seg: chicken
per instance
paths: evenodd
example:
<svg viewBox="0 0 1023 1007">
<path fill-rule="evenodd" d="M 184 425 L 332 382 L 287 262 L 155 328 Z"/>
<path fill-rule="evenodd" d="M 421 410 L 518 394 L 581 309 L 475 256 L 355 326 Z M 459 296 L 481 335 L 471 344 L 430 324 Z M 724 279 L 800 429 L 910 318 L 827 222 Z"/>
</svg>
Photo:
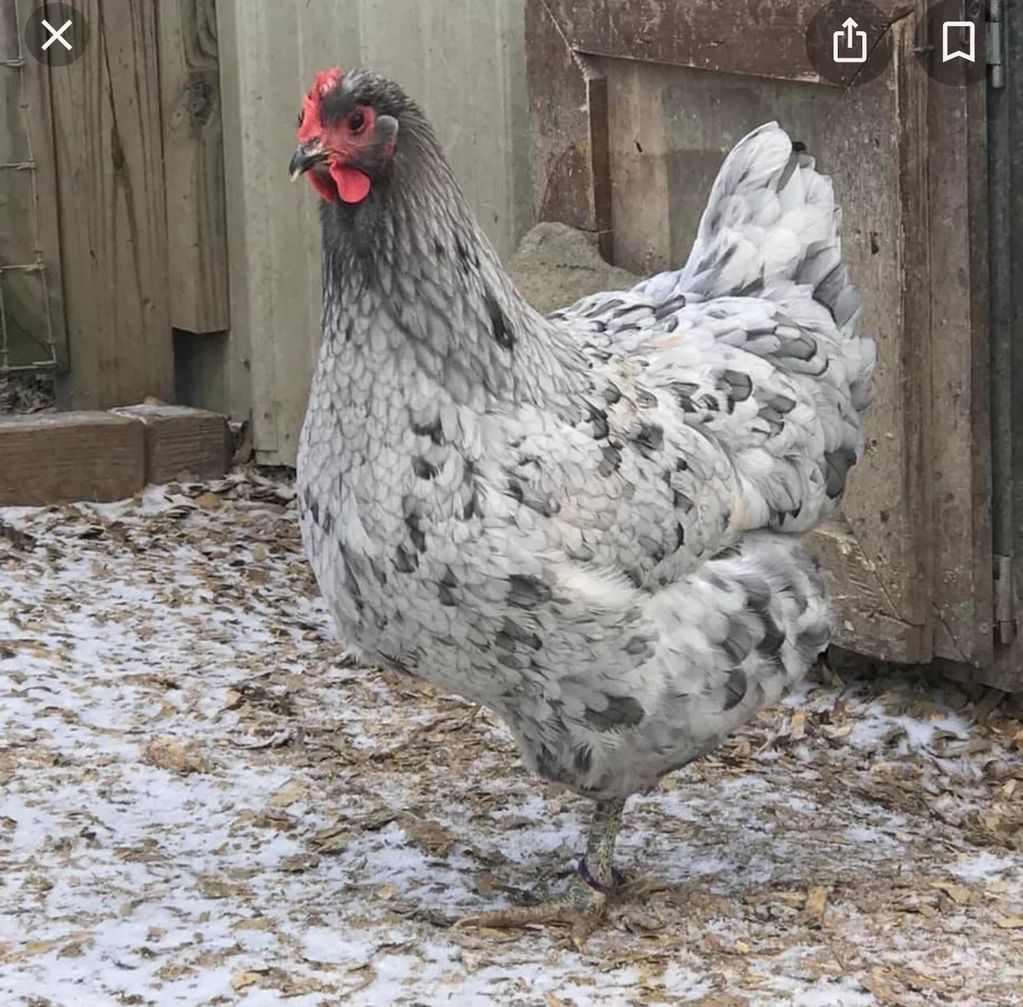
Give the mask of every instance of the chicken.
<svg viewBox="0 0 1023 1007">
<path fill-rule="evenodd" d="M 424 113 L 395 84 L 367 70 L 319 73 L 303 105 L 291 176 L 307 174 L 321 200 L 324 298 L 321 346 L 298 451 L 298 492 L 302 534 L 318 583 L 345 644 L 362 659 L 426 679 L 495 711 L 507 724 L 529 769 L 596 802 L 585 854 L 566 894 L 543 905 L 487 912 L 473 919 L 492 926 L 538 921 L 567 921 L 580 941 L 600 919 L 607 895 L 622 882 L 612 856 L 625 799 L 707 752 L 806 674 L 830 638 L 822 573 L 797 539 L 836 507 L 863 444 L 860 430 L 875 347 L 853 333 L 860 303 L 841 258 L 838 211 L 830 182 L 775 122 L 758 128 L 739 142 L 722 164 L 687 264 L 618 292 L 597 294 L 544 318 L 522 299 L 471 215 Z"/>
</svg>

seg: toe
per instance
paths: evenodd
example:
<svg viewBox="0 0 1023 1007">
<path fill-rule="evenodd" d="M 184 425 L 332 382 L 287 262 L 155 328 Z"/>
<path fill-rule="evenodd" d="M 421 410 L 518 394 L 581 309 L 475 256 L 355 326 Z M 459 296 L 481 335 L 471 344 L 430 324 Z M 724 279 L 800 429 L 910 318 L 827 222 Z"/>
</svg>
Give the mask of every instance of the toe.
<svg viewBox="0 0 1023 1007">
<path fill-rule="evenodd" d="M 603 916 L 606 896 L 580 883 L 572 886 L 566 895 L 534 906 L 516 907 L 477 914 L 459 919 L 452 925 L 457 929 L 470 926 L 479 928 L 498 929 L 526 926 L 532 924 L 569 924 L 573 942 L 579 948 L 598 926 Z"/>
<path fill-rule="evenodd" d="M 537 918 L 537 913 L 543 906 L 531 906 L 527 907 L 513 907 L 503 910 L 488 911 L 458 919 L 452 926 L 456 929 L 471 927 L 493 929 L 499 929 L 523 926 L 530 923 L 547 921 Z"/>
</svg>

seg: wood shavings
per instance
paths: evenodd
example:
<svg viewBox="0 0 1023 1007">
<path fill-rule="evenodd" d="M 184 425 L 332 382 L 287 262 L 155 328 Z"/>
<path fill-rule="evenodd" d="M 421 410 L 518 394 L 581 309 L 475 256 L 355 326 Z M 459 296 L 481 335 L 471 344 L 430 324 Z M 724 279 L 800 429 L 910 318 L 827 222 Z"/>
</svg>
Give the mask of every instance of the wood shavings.
<svg viewBox="0 0 1023 1007">
<path fill-rule="evenodd" d="M 308 789 L 305 784 L 298 780 L 292 780 L 271 795 L 267 802 L 267 806 L 274 809 L 285 808 L 303 799 L 308 794 Z"/>
<path fill-rule="evenodd" d="M 822 886 L 813 886 L 806 893 L 801 918 L 806 923 L 819 927 L 823 925 L 829 894 L 828 888 Z"/>
<path fill-rule="evenodd" d="M 173 737 L 161 736 L 151 740 L 141 749 L 141 759 L 148 764 L 182 774 L 206 772 L 208 766 L 207 758 L 193 745 L 187 745 Z M 162 712 L 157 715 L 157 719 L 163 719 Z M 172 707 L 171 712 L 177 712 Z"/>
<path fill-rule="evenodd" d="M 1008 916 L 996 915 L 994 918 L 995 925 L 1001 929 L 1010 930 L 1014 930 L 1023 929 L 1023 915 L 1016 915 Z"/>
<path fill-rule="evenodd" d="M 334 636 L 302 555 L 290 483 L 255 470 L 215 483 L 152 487 L 136 501 L 0 514 L 0 612 L 0 866 L 10 898 L 0 910 L 0 961 L 12 1003 L 29 1003 L 44 988 L 52 1002 L 353 1003 L 373 1007 L 393 1003 L 594 1005 L 695 1003 L 707 1007 L 788 1007 L 793 1003 L 981 1007 L 1019 1004 L 1023 888 L 1023 732 L 1010 704 L 905 671 L 872 680 L 825 668 L 792 699 L 757 718 L 725 746 L 629 804 L 618 859 L 631 881 L 581 959 L 562 930 L 480 934 L 449 929 L 458 916 L 560 890 L 579 852 L 587 801 L 529 776 L 498 719 L 457 698 L 354 663 Z"/>
<path fill-rule="evenodd" d="M 400 819 L 401 827 L 410 840 L 418 845 L 430 856 L 443 857 L 447 855 L 459 838 L 457 833 L 453 830 L 445 827 L 437 822 L 406 815 Z"/>
<path fill-rule="evenodd" d="M 320 862 L 320 858 L 314 854 L 306 853 L 297 853 L 283 858 L 279 864 L 279 868 L 283 871 L 297 873 L 311 870 L 317 867 Z"/>
</svg>

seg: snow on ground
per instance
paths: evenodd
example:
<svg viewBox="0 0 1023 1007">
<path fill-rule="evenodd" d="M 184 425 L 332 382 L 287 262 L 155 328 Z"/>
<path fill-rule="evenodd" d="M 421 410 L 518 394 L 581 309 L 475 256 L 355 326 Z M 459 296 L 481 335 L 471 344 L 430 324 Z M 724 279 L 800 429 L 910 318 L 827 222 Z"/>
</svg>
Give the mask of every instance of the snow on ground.
<svg viewBox="0 0 1023 1007">
<path fill-rule="evenodd" d="M 585 802 L 529 777 L 500 723 L 465 702 L 349 663 L 333 635 L 301 552 L 289 484 L 249 472 L 210 486 L 168 486 L 120 504 L 0 512 L 0 1003 L 32 1005 L 473 1005 L 696 1004 L 705 1007 L 842 1007 L 1023 1004 L 1023 725 L 992 698 L 907 672 L 844 682 L 828 668 L 782 707 L 765 713 L 724 748 L 629 806 L 619 851 L 631 888 L 581 955 L 560 929 L 494 933 L 450 928 L 457 917 L 559 887 L 578 849 Z"/>
</svg>

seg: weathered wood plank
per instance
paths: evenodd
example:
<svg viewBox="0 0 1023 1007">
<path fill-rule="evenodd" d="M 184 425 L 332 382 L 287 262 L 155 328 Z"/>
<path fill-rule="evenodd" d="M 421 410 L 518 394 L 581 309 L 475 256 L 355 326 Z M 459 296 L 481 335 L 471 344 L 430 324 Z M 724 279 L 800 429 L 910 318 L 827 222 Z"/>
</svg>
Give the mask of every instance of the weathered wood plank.
<svg viewBox="0 0 1023 1007">
<path fill-rule="evenodd" d="M 993 670 L 977 675 L 984 681 L 1011 691 L 1023 691 L 1023 393 L 1023 283 L 1012 282 L 1009 309 L 1010 371 L 1013 395 L 1008 421 L 1011 426 L 1012 450 L 1009 466 L 1012 472 L 1012 533 L 999 541 L 999 553 L 1010 558 L 1012 587 L 1005 620 L 1015 630 L 1011 643 L 996 648 Z M 1023 75 L 1015 69 L 1023 66 L 1023 6 L 1016 4 L 1008 8 L 1008 54 L 1009 70 L 1004 93 L 996 97 L 1008 122 L 999 125 L 1008 131 L 1002 134 L 1004 163 L 1011 171 L 1007 227 L 1009 240 L 1009 270 L 1019 270 L 1023 261 L 1023 119 L 1016 113 L 1023 105 Z"/>
<path fill-rule="evenodd" d="M 222 123 L 221 119 L 216 10 L 215 0 L 164 0 L 159 5 L 159 67 L 163 117 L 164 175 L 166 190 L 170 312 L 173 327 L 197 333 L 225 331 L 230 326 Z"/>
<path fill-rule="evenodd" d="M 51 72 L 61 248 L 71 368 L 60 395 L 72 408 L 116 406 L 141 401 L 147 394 L 168 400 L 173 396 L 172 338 L 167 295 L 166 213 L 158 78 L 156 5 L 144 0 L 82 0 L 79 5 L 92 27 L 90 45 L 75 63 Z"/>
<path fill-rule="evenodd" d="M 883 660 L 914 663 L 928 661 L 933 651 L 927 625 L 912 624 L 900 619 L 878 581 L 874 563 L 867 557 L 847 522 L 839 516 L 805 537 L 807 546 L 816 555 L 824 570 L 828 593 L 835 614 L 833 643 L 854 652 L 867 653 Z"/>
<path fill-rule="evenodd" d="M 4 301 L 4 323 L 7 330 L 8 350 L 7 365 L 22 366 L 40 362 L 65 366 L 67 358 L 60 262 L 49 77 L 44 65 L 29 57 L 20 65 L 0 66 L 0 162 L 20 166 L 0 170 L 0 265 L 34 267 L 5 270 L 0 278 L 0 294 Z M 15 62 L 24 56 L 14 4 L 0 5 L 0 56 Z"/>
<path fill-rule="evenodd" d="M 151 483 L 164 483 L 180 478 L 209 479 L 222 477 L 228 467 L 233 449 L 230 431 L 223 416 L 209 411 L 180 406 L 154 405 L 143 404 L 114 410 L 117 415 L 140 421 L 145 431 L 145 479 Z"/>
<path fill-rule="evenodd" d="M 110 501 L 131 496 L 144 486 L 144 427 L 138 420 L 101 412 L 69 412 L 0 417 L 0 505 L 40 506 L 76 500 Z"/>
<path fill-rule="evenodd" d="M 665 99 L 672 100 L 661 88 L 668 81 L 678 84 L 677 69 L 625 64 L 611 69 L 610 164 L 614 262 L 641 276 L 648 276 L 674 262 L 679 265 L 687 253 L 673 248 L 672 233 L 675 228 L 685 230 L 699 212 L 697 196 L 680 214 L 672 214 L 672 183 L 679 157 L 673 156 L 669 146 L 680 137 L 670 127 L 671 112 L 664 109 Z M 690 152 L 687 169 L 698 182 L 701 194 L 707 192 L 722 157 L 716 149 L 705 151 L 691 137 L 684 141 Z M 696 232 L 694 228 L 684 240 L 691 244 Z"/>
<path fill-rule="evenodd" d="M 986 667 L 993 660 L 993 582 L 991 528 L 991 470 L 988 389 L 989 354 L 986 311 L 987 279 L 986 137 L 983 88 L 958 88 L 937 84 L 931 88 L 928 121 L 932 157 L 942 170 L 929 172 L 930 214 L 926 224 L 930 242 L 932 341 L 941 348 L 931 356 L 931 402 L 927 428 L 936 448 L 928 476 L 933 490 L 935 652 L 940 657 Z"/>
<path fill-rule="evenodd" d="M 599 229 L 594 201 L 595 185 L 591 152 L 584 76 L 547 6 L 541 2 L 529 2 L 525 8 L 526 58 L 531 112 L 530 123 L 534 169 L 533 184 L 535 216 L 538 221 L 557 221 L 593 233 Z"/>
<path fill-rule="evenodd" d="M 583 53 L 722 72 L 816 82 L 820 79 L 808 59 L 805 37 L 813 17 L 823 6 L 820 0 L 792 0 L 770 3 L 754 0 L 591 0 L 585 4 L 572 0 L 543 0 L 535 5 L 547 8 L 570 47 Z M 895 21 L 914 7 L 910 0 L 874 0 L 874 4 L 889 21 Z"/>
<path fill-rule="evenodd" d="M 500 253 L 508 255 L 531 223 L 522 0 L 439 0 L 426 6 L 416 0 L 352 0 L 342 14 L 333 0 L 282 0 L 272 5 L 223 0 L 218 5 L 227 195 L 231 276 L 232 366 L 228 384 L 232 415 L 241 418 L 251 404 L 254 445 L 260 462 L 293 464 L 320 332 L 320 241 L 317 203 L 306 186 L 289 184 L 285 167 L 294 148 L 296 113 L 314 72 L 327 66 L 370 66 L 397 79 L 426 107 L 468 201 Z"/>
</svg>

